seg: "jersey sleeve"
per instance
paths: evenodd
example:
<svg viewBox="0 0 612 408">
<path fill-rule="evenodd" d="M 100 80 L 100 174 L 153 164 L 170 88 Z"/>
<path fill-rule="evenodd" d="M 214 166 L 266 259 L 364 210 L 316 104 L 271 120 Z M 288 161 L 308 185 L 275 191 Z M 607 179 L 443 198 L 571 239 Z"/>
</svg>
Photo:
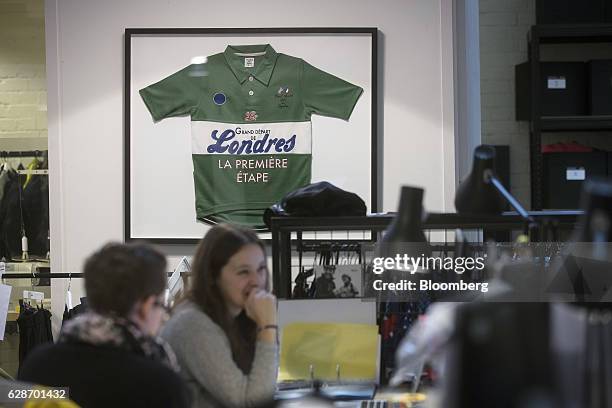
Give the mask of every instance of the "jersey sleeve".
<svg viewBox="0 0 612 408">
<path fill-rule="evenodd" d="M 197 81 L 198 77 L 191 75 L 194 67 L 190 65 L 165 78 L 160 81 L 140 90 L 139 92 L 147 108 L 155 121 L 170 117 L 181 116 L 189 114 L 196 108 L 199 102 Z"/>
<path fill-rule="evenodd" d="M 308 112 L 348 120 L 354 108 L 357 101 L 363 92 L 362 88 L 323 71 L 305 62 L 303 66 L 302 85 L 303 99 L 305 107 Z"/>
</svg>

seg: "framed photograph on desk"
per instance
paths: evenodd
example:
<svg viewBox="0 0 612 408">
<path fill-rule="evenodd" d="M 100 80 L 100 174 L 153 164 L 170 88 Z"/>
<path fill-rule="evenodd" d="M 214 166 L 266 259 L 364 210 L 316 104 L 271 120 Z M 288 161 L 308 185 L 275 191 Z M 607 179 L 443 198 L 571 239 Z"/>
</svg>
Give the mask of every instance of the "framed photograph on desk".
<svg viewBox="0 0 612 408">
<path fill-rule="evenodd" d="M 318 265 L 314 267 L 313 294 L 314 298 L 355 298 L 362 297 L 362 270 L 364 266 L 360 264 L 341 264 L 337 265 Z"/>
</svg>

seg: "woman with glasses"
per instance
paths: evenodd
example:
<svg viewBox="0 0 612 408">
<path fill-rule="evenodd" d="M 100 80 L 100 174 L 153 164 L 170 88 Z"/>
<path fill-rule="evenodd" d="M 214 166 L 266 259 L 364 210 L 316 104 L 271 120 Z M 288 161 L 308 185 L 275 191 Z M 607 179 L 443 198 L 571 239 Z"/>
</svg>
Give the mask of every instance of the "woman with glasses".
<svg viewBox="0 0 612 408">
<path fill-rule="evenodd" d="M 162 333 L 176 352 L 182 374 L 191 392 L 193 407 L 237 407 L 257 405 L 272 400 L 275 391 L 278 366 L 278 356 L 276 298 L 269 292 L 268 271 L 264 246 L 255 233 L 245 228 L 229 225 L 218 225 L 210 229 L 198 246 L 192 265 L 192 284 L 183 302 L 178 305 L 174 314 L 164 327 Z"/>
<path fill-rule="evenodd" d="M 89 257 L 84 266 L 84 275 L 89 311 L 74 318 L 65 323 L 56 344 L 41 347 L 32 351 L 20 368 L 18 378 L 23 381 L 55 387 L 68 387 L 71 400 L 84 407 L 189 407 L 188 395 L 183 382 L 178 373 L 176 358 L 168 345 L 156 335 L 166 314 L 163 301 L 167 282 L 166 259 L 159 251 L 145 244 L 113 244 L 107 245 Z"/>
</svg>

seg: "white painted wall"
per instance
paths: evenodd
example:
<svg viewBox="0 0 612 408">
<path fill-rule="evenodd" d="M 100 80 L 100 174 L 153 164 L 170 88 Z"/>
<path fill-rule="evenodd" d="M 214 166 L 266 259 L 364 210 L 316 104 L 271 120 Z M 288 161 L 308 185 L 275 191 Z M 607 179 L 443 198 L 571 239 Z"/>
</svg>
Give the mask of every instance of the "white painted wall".
<svg viewBox="0 0 612 408">
<path fill-rule="evenodd" d="M 379 95 L 380 113 L 382 211 L 396 210 L 400 185 L 408 184 L 426 187 L 425 204 L 429 211 L 453 210 L 454 186 L 453 73 L 452 0 L 312 0 L 305 2 L 235 0 L 227 3 L 202 0 L 46 0 L 46 13 L 49 143 L 51 176 L 50 183 L 52 265 L 53 271 L 78 271 L 87 255 L 108 240 L 122 240 L 123 232 L 123 33 L 126 27 L 376 27 L 381 31 L 379 50 L 380 64 Z M 53 298 L 55 316 L 60 316 L 63 286 L 57 281 Z M 192 247 L 165 248 L 170 255 L 191 254 Z"/>
</svg>

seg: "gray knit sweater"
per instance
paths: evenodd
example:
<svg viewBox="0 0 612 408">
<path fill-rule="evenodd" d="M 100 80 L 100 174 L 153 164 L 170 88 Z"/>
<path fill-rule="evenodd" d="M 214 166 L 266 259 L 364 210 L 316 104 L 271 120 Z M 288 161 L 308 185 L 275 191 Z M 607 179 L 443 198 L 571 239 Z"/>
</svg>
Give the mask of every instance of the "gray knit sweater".
<svg viewBox="0 0 612 408">
<path fill-rule="evenodd" d="M 218 407 L 217 401 L 228 407 L 247 407 L 271 399 L 276 389 L 276 382 L 278 367 L 278 345 L 261 341 L 257 341 L 254 359 L 249 375 L 245 375 L 233 361 L 229 340 L 221 328 L 208 317 L 201 309 L 191 302 L 185 302 L 177 310 L 162 330 L 161 336 L 170 344 L 177 356 L 182 375 L 192 395 L 192 407 Z"/>
</svg>

